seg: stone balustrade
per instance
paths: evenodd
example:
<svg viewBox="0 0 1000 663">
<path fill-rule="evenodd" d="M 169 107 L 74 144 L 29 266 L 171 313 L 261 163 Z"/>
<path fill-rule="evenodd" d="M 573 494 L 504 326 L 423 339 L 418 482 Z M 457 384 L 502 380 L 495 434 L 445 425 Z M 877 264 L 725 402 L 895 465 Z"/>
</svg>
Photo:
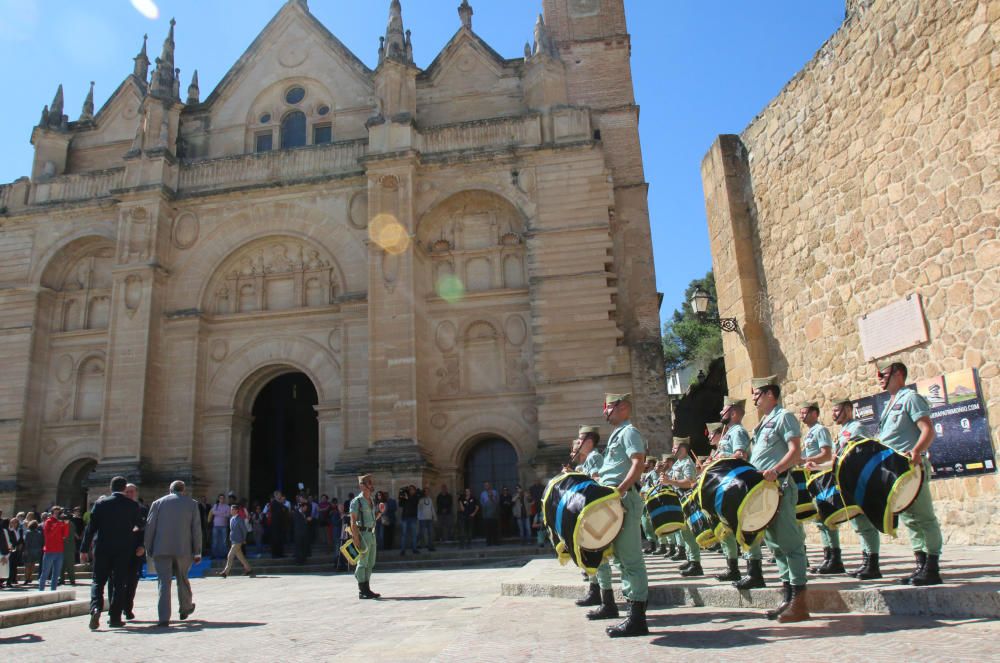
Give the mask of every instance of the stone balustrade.
<svg viewBox="0 0 1000 663">
<path fill-rule="evenodd" d="M 180 168 L 178 188 L 180 193 L 192 193 L 274 182 L 286 182 L 304 178 L 342 174 L 360 170 L 359 161 L 367 152 L 367 140 L 355 140 L 286 150 L 230 156 L 212 159 L 184 162 Z"/>
<path fill-rule="evenodd" d="M 523 116 L 488 119 L 426 128 L 421 132 L 422 138 L 421 152 L 427 153 L 456 151 L 461 150 L 540 145 L 542 141 L 541 116 L 537 114 Z"/>
<path fill-rule="evenodd" d="M 57 176 L 47 180 L 38 182 L 32 184 L 29 203 L 38 204 L 58 203 L 87 200 L 109 196 L 111 191 L 122 187 L 124 182 L 125 168 L 114 168 L 105 170 Z"/>
</svg>

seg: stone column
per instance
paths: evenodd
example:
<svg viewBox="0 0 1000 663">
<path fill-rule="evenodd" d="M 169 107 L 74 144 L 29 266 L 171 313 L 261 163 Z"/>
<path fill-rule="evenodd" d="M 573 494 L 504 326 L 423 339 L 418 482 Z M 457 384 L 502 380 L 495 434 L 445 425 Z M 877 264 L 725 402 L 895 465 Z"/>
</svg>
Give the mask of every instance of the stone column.
<svg viewBox="0 0 1000 663">
<path fill-rule="evenodd" d="M 336 466 L 344 447 L 343 440 L 343 424 L 341 403 L 337 401 L 318 404 L 314 408 L 317 413 L 319 461 L 320 467 L 318 492 L 334 495 L 336 487 L 334 480 Z"/>
</svg>

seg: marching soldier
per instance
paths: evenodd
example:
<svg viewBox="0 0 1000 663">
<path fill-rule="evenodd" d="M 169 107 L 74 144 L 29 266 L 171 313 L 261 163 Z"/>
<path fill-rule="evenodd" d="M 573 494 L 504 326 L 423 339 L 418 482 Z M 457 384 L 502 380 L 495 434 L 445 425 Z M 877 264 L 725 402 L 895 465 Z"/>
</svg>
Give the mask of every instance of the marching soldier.
<svg viewBox="0 0 1000 663">
<path fill-rule="evenodd" d="M 862 544 L 862 565 L 848 574 L 862 580 L 878 579 L 882 577 L 879 560 L 880 556 L 880 533 L 863 513 L 850 520 L 851 527 L 857 534 Z M 848 398 L 838 398 L 833 401 L 833 414 L 834 422 L 841 427 L 836 447 L 836 455 L 840 456 L 846 448 L 851 439 L 857 435 L 862 434 L 861 423 L 853 418 L 853 402 Z"/>
<path fill-rule="evenodd" d="M 765 532 L 765 541 L 775 557 L 783 584 L 785 601 L 774 610 L 767 613 L 767 617 L 783 623 L 797 622 L 810 619 L 806 601 L 807 568 L 803 531 L 796 518 L 797 488 L 788 471 L 800 461 L 801 432 L 799 424 L 793 415 L 780 405 L 780 387 L 775 376 L 752 379 L 753 400 L 761 418 L 755 430 L 750 462 L 762 472 L 765 480 L 778 480 L 783 486 L 779 509 L 775 517 Z"/>
<path fill-rule="evenodd" d="M 927 401 L 912 388 L 906 387 L 907 368 L 902 362 L 883 362 L 878 367 L 878 377 L 881 387 L 889 393 L 890 399 L 880 417 L 879 436 L 883 444 L 909 457 L 912 466 L 921 465 L 927 479 L 923 482 L 917 497 L 911 506 L 899 515 L 900 520 L 908 530 L 916 564 L 914 572 L 901 580 L 902 584 L 921 586 L 941 584 L 939 562 L 943 540 L 929 488 L 931 468 L 927 453 L 935 437 L 935 432 L 930 417 L 930 407 Z"/>
<path fill-rule="evenodd" d="M 370 587 L 370 580 L 376 558 L 376 541 L 375 537 L 376 511 L 372 497 L 374 482 L 373 476 L 369 474 L 358 477 L 359 488 L 362 492 L 351 501 L 349 509 L 351 532 L 354 545 L 359 552 L 355 574 L 359 590 L 359 599 L 375 599 L 380 598 L 380 594 L 373 592 Z M 384 509 L 384 504 L 379 504 L 379 516 Z"/>
<path fill-rule="evenodd" d="M 805 402 L 800 405 L 800 419 L 808 429 L 803 445 L 802 463 L 810 470 L 821 464 L 831 462 L 833 455 L 833 441 L 828 429 L 819 422 L 819 407 L 817 402 Z M 821 564 L 809 569 L 813 573 L 824 575 L 846 573 L 843 563 L 838 529 L 828 527 L 821 522 L 816 522 L 823 546 L 824 559 Z"/>
<path fill-rule="evenodd" d="M 573 445 L 572 459 L 579 463 L 574 469 L 587 475 L 596 478 L 603 463 L 603 456 L 596 448 L 600 441 L 600 429 L 596 426 L 580 426 L 578 436 Z M 601 605 L 601 594 L 599 585 L 595 576 L 585 575 L 588 585 L 588 592 L 585 597 L 576 601 L 576 605 L 582 607 Z M 608 562 L 604 560 L 600 566 L 607 566 Z"/>
<path fill-rule="evenodd" d="M 689 438 L 674 437 L 674 452 L 677 457 L 671 472 L 665 483 L 685 491 L 689 491 L 693 489 L 696 483 L 697 473 L 695 465 L 690 453 L 690 442 Z M 701 558 L 700 546 L 696 542 L 694 535 L 689 528 L 685 527 L 679 533 L 686 554 L 687 562 L 679 568 L 681 577 L 694 577 L 704 575 L 700 562 Z"/>
<path fill-rule="evenodd" d="M 617 626 L 608 627 L 606 631 L 610 637 L 623 637 L 649 634 L 646 619 L 646 609 L 648 594 L 648 578 L 641 545 L 640 523 L 643 505 L 636 486 L 642 475 L 646 452 L 646 444 L 637 429 L 630 422 L 632 407 L 630 394 L 607 394 L 605 400 L 604 413 L 607 421 L 614 427 L 606 446 L 604 462 L 600 471 L 599 481 L 604 485 L 616 487 L 623 500 L 625 513 L 622 529 L 613 542 L 614 561 L 620 572 L 623 593 L 629 604 L 629 617 Z M 602 610 L 617 613 L 611 583 L 610 569 L 606 567 L 598 569 L 598 579 L 601 590 Z"/>
</svg>

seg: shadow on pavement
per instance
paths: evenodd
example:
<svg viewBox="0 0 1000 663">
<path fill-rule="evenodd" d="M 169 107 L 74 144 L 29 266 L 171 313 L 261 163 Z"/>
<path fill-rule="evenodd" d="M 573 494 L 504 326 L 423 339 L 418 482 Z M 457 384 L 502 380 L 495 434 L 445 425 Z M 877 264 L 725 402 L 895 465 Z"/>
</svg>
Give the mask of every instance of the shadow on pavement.
<svg viewBox="0 0 1000 663">
<path fill-rule="evenodd" d="M 233 629 L 265 626 L 267 622 L 234 622 L 208 621 L 197 619 L 191 619 L 184 621 L 171 622 L 169 626 L 158 626 L 156 622 L 148 621 L 142 621 L 130 622 L 128 627 L 110 630 L 114 632 L 137 635 L 148 635 L 173 632 L 185 633 L 213 629 Z"/>
<path fill-rule="evenodd" d="M 465 597 L 457 596 L 449 596 L 434 595 L 430 596 L 412 596 L 390 597 L 384 596 L 377 600 L 382 601 L 426 601 L 437 600 L 460 599 Z"/>
<path fill-rule="evenodd" d="M 42 642 L 44 640 L 41 636 L 34 634 L 25 634 L 6 638 L 0 638 L 0 645 L 6 645 L 21 644 Z"/>
</svg>

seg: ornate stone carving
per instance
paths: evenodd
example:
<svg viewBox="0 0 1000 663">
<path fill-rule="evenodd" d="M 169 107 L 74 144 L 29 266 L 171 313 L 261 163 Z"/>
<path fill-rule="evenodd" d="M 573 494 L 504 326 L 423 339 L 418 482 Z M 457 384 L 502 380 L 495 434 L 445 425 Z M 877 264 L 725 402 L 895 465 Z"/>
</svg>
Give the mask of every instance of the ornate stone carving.
<svg viewBox="0 0 1000 663">
<path fill-rule="evenodd" d="M 538 410 L 534 407 L 530 406 L 523 409 L 521 414 L 523 419 L 526 423 L 533 424 L 537 423 L 538 417 Z"/>
<path fill-rule="evenodd" d="M 172 236 L 174 246 L 178 249 L 183 250 L 190 248 L 197 242 L 200 231 L 200 225 L 197 216 L 192 212 L 184 212 L 177 217 L 174 222 Z"/>
<path fill-rule="evenodd" d="M 64 354 L 57 360 L 55 374 L 57 380 L 61 383 L 65 383 L 69 381 L 72 376 L 74 368 L 74 360 L 72 356 L 68 354 Z"/>
<path fill-rule="evenodd" d="M 453 395 L 459 392 L 461 386 L 459 358 L 453 355 L 444 357 L 444 365 L 435 372 L 438 379 L 436 390 L 439 395 Z"/>
<path fill-rule="evenodd" d="M 363 230 L 367 228 L 369 219 L 368 191 L 361 191 L 354 194 L 349 203 L 349 220 L 352 226 L 359 230 Z"/>
<path fill-rule="evenodd" d="M 523 318 L 518 315 L 513 315 L 507 318 L 505 325 L 505 330 L 508 341 L 515 346 L 521 346 L 527 338 L 527 327 Z"/>
<path fill-rule="evenodd" d="M 124 284 L 124 304 L 128 317 L 132 319 L 138 310 L 142 300 L 142 278 L 134 273 L 126 277 Z"/>
<path fill-rule="evenodd" d="M 328 345 L 335 354 L 340 354 L 342 347 L 342 333 L 340 327 L 334 327 L 330 332 L 328 338 Z"/>
<path fill-rule="evenodd" d="M 142 207 L 136 207 L 124 213 L 124 242 L 120 257 L 120 261 L 124 263 L 135 261 L 144 261 L 149 259 L 151 255 L 152 222 L 146 209 Z"/>
<path fill-rule="evenodd" d="M 457 331 L 453 322 L 449 321 L 444 321 L 439 324 L 435 333 L 435 342 L 438 348 L 442 352 L 449 352 L 454 349 L 457 335 Z"/>
<path fill-rule="evenodd" d="M 431 425 L 435 428 L 440 430 L 445 428 L 448 422 L 448 418 L 446 414 L 440 413 L 436 413 L 431 416 L 430 421 Z"/>
<path fill-rule="evenodd" d="M 210 355 L 213 360 L 217 362 L 220 362 L 224 360 L 228 354 L 228 344 L 226 340 L 222 339 L 217 339 L 212 344 L 210 350 Z"/>
</svg>

